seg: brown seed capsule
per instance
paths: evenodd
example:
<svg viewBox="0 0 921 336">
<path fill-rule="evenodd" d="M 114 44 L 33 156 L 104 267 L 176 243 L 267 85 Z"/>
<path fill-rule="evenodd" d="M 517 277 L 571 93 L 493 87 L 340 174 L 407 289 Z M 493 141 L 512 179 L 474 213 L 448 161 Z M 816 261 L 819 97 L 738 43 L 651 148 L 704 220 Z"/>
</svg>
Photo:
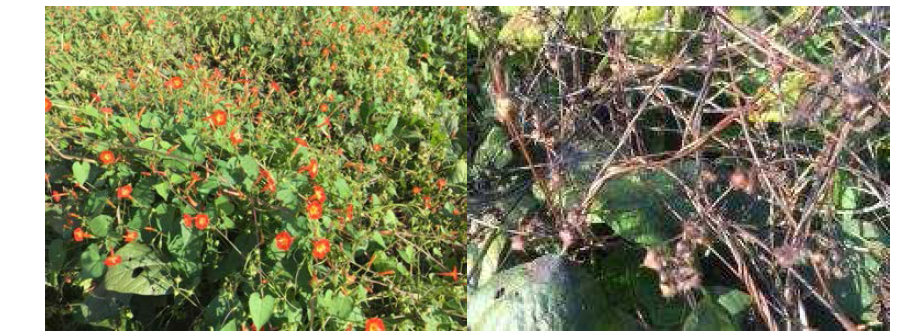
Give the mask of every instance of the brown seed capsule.
<svg viewBox="0 0 921 336">
<path fill-rule="evenodd" d="M 706 184 L 711 184 L 716 182 L 718 178 L 716 174 L 712 171 L 707 169 L 701 171 L 701 175 L 700 176 L 702 181 Z"/>
<path fill-rule="evenodd" d="M 738 169 L 731 174 L 730 179 L 730 186 L 734 189 L 743 191 L 749 194 L 754 194 L 755 190 L 755 185 L 752 172 L 744 170 Z"/>
<path fill-rule="evenodd" d="M 678 280 L 677 285 L 677 290 L 681 292 L 685 292 L 699 287 L 701 283 L 701 278 L 700 273 L 696 271 L 693 267 L 686 266 L 679 269 L 677 273 Z"/>
<path fill-rule="evenodd" d="M 512 122 L 516 118 L 517 114 L 517 107 L 512 99 L 505 95 L 497 95 L 495 101 L 495 117 L 499 122 L 506 123 Z"/>
<path fill-rule="evenodd" d="M 660 283 L 660 290 L 662 294 L 663 297 L 669 298 L 674 297 L 677 293 L 677 289 L 675 285 L 670 283 Z"/>
<path fill-rule="evenodd" d="M 524 251 L 525 249 L 525 239 L 523 235 L 519 235 L 517 234 L 512 237 L 511 242 L 511 249 L 515 251 Z"/>
<path fill-rule="evenodd" d="M 682 261 L 689 262 L 693 257 L 693 248 L 691 242 L 687 240 L 682 239 L 677 242 L 675 248 L 675 257 Z"/>
<path fill-rule="evenodd" d="M 802 261 L 803 255 L 803 251 L 802 249 L 792 245 L 784 245 L 774 250 L 774 254 L 778 264 L 783 267 L 789 268 L 794 266 Z"/>
<path fill-rule="evenodd" d="M 651 248 L 647 250 L 642 266 L 654 270 L 658 272 L 663 268 L 664 264 L 663 258 L 660 252 L 657 248 Z"/>
<path fill-rule="evenodd" d="M 857 110 L 861 108 L 863 104 L 864 100 L 862 96 L 853 90 L 849 90 L 843 97 L 843 102 L 846 107 L 852 110 Z"/>
</svg>

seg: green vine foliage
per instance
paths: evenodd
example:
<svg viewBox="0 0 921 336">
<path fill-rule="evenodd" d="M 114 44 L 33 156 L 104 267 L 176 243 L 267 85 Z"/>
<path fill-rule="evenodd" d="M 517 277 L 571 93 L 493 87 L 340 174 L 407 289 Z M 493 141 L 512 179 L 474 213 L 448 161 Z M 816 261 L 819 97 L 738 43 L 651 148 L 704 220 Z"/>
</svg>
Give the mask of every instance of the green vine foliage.
<svg viewBox="0 0 921 336">
<path fill-rule="evenodd" d="M 466 194 L 464 67 L 465 9 L 461 8 L 143 7 L 45 7 L 46 177 L 46 329 L 189 330 L 338 330 L 382 327 L 387 330 L 462 329 L 465 323 L 464 283 L 451 270 L 464 269 L 463 241 Z"/>
</svg>

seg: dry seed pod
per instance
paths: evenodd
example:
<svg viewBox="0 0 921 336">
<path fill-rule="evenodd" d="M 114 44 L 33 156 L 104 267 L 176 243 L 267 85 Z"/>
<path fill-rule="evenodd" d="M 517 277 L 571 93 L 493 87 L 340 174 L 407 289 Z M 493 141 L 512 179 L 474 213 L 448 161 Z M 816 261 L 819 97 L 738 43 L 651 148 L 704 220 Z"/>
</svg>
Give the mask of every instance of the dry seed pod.
<svg viewBox="0 0 921 336">
<path fill-rule="evenodd" d="M 700 287 L 701 282 L 701 278 L 700 274 L 697 270 L 690 266 L 686 266 L 679 269 L 677 276 L 678 276 L 677 287 L 678 291 L 683 292 L 689 291 L 696 288 Z"/>
<path fill-rule="evenodd" d="M 749 194 L 754 194 L 755 190 L 755 184 L 754 177 L 752 171 L 748 170 L 736 169 L 730 176 L 730 186 L 734 189 L 741 190 Z"/>
<path fill-rule="evenodd" d="M 674 297 L 677 293 L 677 289 L 675 285 L 676 284 L 663 282 L 664 283 L 660 283 L 660 290 L 662 294 L 663 297 L 669 298 Z"/>
<path fill-rule="evenodd" d="M 646 253 L 642 266 L 656 271 L 658 272 L 661 271 L 664 266 L 664 259 L 660 252 L 658 248 L 649 248 Z"/>
<path fill-rule="evenodd" d="M 525 250 L 525 237 L 520 234 L 516 234 L 512 237 L 511 242 L 511 249 L 514 251 L 518 251 L 520 252 Z"/>
<path fill-rule="evenodd" d="M 693 247 L 690 241 L 682 239 L 676 243 L 675 251 L 675 255 L 677 259 L 681 260 L 686 262 L 692 260 L 693 256 Z"/>
<path fill-rule="evenodd" d="M 712 171 L 708 169 L 705 169 L 701 171 L 700 177 L 702 181 L 706 184 L 710 184 L 715 183 L 718 179 L 717 175 Z"/>
<path fill-rule="evenodd" d="M 774 254 L 777 261 L 780 266 L 787 268 L 793 267 L 794 266 L 802 261 L 803 253 L 803 249 L 790 245 L 784 245 L 774 250 Z"/>
<path fill-rule="evenodd" d="M 704 231 L 699 222 L 692 220 L 687 220 L 682 223 L 682 235 L 684 239 L 690 241 L 696 245 L 704 245 L 706 242 L 706 236 Z"/>
</svg>

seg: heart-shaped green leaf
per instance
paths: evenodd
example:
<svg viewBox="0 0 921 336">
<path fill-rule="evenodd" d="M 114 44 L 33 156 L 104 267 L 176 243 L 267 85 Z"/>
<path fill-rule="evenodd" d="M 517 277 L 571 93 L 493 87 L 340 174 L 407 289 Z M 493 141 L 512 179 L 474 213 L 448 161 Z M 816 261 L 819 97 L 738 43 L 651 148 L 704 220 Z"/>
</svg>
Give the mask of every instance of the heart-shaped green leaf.
<svg viewBox="0 0 921 336">
<path fill-rule="evenodd" d="M 108 234 L 110 226 L 114 218 L 106 215 L 101 215 L 92 219 L 88 224 L 89 229 L 90 233 L 97 237 L 106 237 Z"/>
<path fill-rule="evenodd" d="M 89 175 L 91 168 L 91 164 L 87 162 L 74 162 L 72 166 L 73 174 L 76 183 L 82 185 L 87 179 Z"/>
<path fill-rule="evenodd" d="M 272 314 L 274 307 L 275 299 L 273 296 L 269 295 L 262 297 L 257 293 L 252 293 L 249 299 L 249 308 L 251 317 L 257 328 L 261 329 L 264 324 L 268 322 Z"/>
<path fill-rule="evenodd" d="M 162 260 L 160 256 L 148 246 L 136 242 L 125 245 L 115 253 L 123 259 L 120 264 L 111 267 L 105 278 L 105 286 L 108 291 L 141 295 L 165 295 L 169 293 L 172 285 L 168 264 Z"/>
</svg>

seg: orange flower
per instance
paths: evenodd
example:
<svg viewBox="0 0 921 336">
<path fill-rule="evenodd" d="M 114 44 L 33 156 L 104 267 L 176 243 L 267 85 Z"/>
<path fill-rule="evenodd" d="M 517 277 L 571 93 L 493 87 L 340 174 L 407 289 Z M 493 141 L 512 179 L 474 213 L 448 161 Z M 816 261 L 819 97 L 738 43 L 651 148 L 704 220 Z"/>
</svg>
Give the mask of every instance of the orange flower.
<svg viewBox="0 0 921 336">
<path fill-rule="evenodd" d="M 319 108 L 321 112 L 325 113 L 328 112 L 328 105 L 324 103 L 322 103 Z"/>
<path fill-rule="evenodd" d="M 104 260 L 104 264 L 110 267 L 113 266 L 120 264 L 122 259 L 120 255 L 115 255 L 113 251 L 110 250 L 110 255 Z"/>
<path fill-rule="evenodd" d="M 126 185 L 116 189 L 117 197 L 119 199 L 123 198 L 127 198 L 131 199 L 132 187 L 131 185 Z"/>
<path fill-rule="evenodd" d="M 202 213 L 197 214 L 194 219 L 196 228 L 200 230 L 204 230 L 207 229 L 209 222 L 209 215 Z"/>
<path fill-rule="evenodd" d="M 454 266 L 451 272 L 447 272 L 437 273 L 437 275 L 441 276 L 445 276 L 452 277 L 455 282 L 458 280 L 458 274 L 456 266 Z"/>
<path fill-rule="evenodd" d="M 328 57 L 330 52 L 328 48 L 324 48 L 323 47 L 322 52 L 323 57 Z"/>
<path fill-rule="evenodd" d="M 76 228 L 73 233 L 73 237 L 76 242 L 81 242 L 86 238 L 90 238 L 94 237 L 90 234 L 86 232 L 81 228 Z"/>
<path fill-rule="evenodd" d="M 431 197 L 426 195 L 427 196 L 423 196 L 424 204 L 424 205 L 426 209 L 430 209 L 431 207 Z"/>
<path fill-rule="evenodd" d="M 324 190 L 321 186 L 317 185 L 312 189 L 314 189 L 314 193 L 311 198 L 320 202 L 320 203 L 324 203 L 326 199 L 326 196 Z"/>
<path fill-rule="evenodd" d="M 335 72 L 337 68 L 337 64 L 335 63 L 333 63 L 330 67 L 331 72 Z"/>
<path fill-rule="evenodd" d="M 239 133 L 235 128 L 230 134 L 230 140 L 233 145 L 236 146 L 243 141 L 243 138 L 241 133 Z"/>
<path fill-rule="evenodd" d="M 444 187 L 446 186 L 446 180 L 442 178 L 443 179 L 438 179 L 436 182 L 436 184 L 440 190 Z"/>
<path fill-rule="evenodd" d="M 384 324 L 384 322 L 379 318 L 369 318 L 366 322 L 366 331 L 386 331 Z"/>
<path fill-rule="evenodd" d="M 307 148 L 309 146 L 306 140 L 302 138 L 299 138 L 295 137 L 294 140 L 296 143 L 296 145 L 291 154 L 292 159 L 297 153 L 300 148 L 303 147 Z"/>
<path fill-rule="evenodd" d="M 115 162 L 115 158 L 114 154 L 110 151 L 107 150 L 100 153 L 99 156 L 100 161 L 104 164 L 110 164 Z"/>
<path fill-rule="evenodd" d="M 315 179 L 318 173 L 318 164 L 317 160 L 313 159 L 311 159 L 311 160 L 307 167 L 307 171 L 312 179 Z"/>
<path fill-rule="evenodd" d="M 350 204 L 346 207 L 346 214 L 347 220 L 352 220 L 353 218 L 353 206 L 354 205 Z"/>
<path fill-rule="evenodd" d="M 330 250 L 330 244 L 329 240 L 325 239 L 319 239 L 313 243 L 313 249 L 312 254 L 315 258 L 320 260 L 324 259 L 327 254 Z"/>
<path fill-rule="evenodd" d="M 460 210 L 457 208 L 456 208 L 452 211 L 453 215 L 458 216 L 460 215 Z"/>
<path fill-rule="evenodd" d="M 270 81 L 270 86 L 273 91 L 281 91 L 280 87 L 278 83 L 274 81 L 272 81 L 271 83 Z"/>
<path fill-rule="evenodd" d="M 68 194 L 66 193 L 59 193 L 56 191 L 52 191 L 52 198 L 56 204 L 57 203 L 60 202 L 60 199 Z"/>
<path fill-rule="evenodd" d="M 262 189 L 263 192 L 268 192 L 272 193 L 276 192 L 277 189 L 274 180 L 268 179 L 266 183 Z"/>
<path fill-rule="evenodd" d="M 50 111 L 52 109 L 53 105 L 49 98 L 45 97 L 45 111 L 46 113 Z"/>
<path fill-rule="evenodd" d="M 305 139 L 299 138 L 294 138 L 294 140 L 298 146 L 303 147 L 309 147 L 309 146 Z"/>
<path fill-rule="evenodd" d="M 139 233 L 137 231 L 129 230 L 128 230 L 124 236 L 123 236 L 126 243 L 129 243 L 135 240 L 139 237 Z"/>
<path fill-rule="evenodd" d="M 205 118 L 205 120 L 209 120 L 213 126 L 222 126 L 226 124 L 227 120 L 227 112 L 222 110 L 214 110 L 212 114 L 208 117 Z"/>
<path fill-rule="evenodd" d="M 166 84 L 167 87 L 175 89 L 179 89 L 183 87 L 183 81 L 180 77 L 176 76 L 174 76 L 169 79 Z"/>
<path fill-rule="evenodd" d="M 374 13 L 378 13 L 379 9 L 379 6 L 372 6 L 372 12 Z"/>
<path fill-rule="evenodd" d="M 373 151 L 377 152 L 381 150 L 382 148 L 380 144 L 374 144 L 372 147 Z"/>
<path fill-rule="evenodd" d="M 279 250 L 285 251 L 289 250 L 293 242 L 294 238 L 287 231 L 283 231 L 276 235 L 275 239 L 276 245 Z"/>
<path fill-rule="evenodd" d="M 419 194 L 421 192 L 421 188 L 417 186 L 412 188 L 412 192 L 415 194 Z"/>
<path fill-rule="evenodd" d="M 193 223 L 193 216 L 192 216 L 188 214 L 183 214 L 183 218 L 184 224 L 187 228 L 191 228 Z"/>
<path fill-rule="evenodd" d="M 102 113 L 106 115 L 111 115 L 113 113 L 113 109 L 110 107 L 103 107 L 101 110 Z"/>
<path fill-rule="evenodd" d="M 308 204 L 306 209 L 308 214 L 309 219 L 320 219 L 322 216 L 322 203 L 319 202 L 315 200 L 311 200 Z"/>
</svg>

